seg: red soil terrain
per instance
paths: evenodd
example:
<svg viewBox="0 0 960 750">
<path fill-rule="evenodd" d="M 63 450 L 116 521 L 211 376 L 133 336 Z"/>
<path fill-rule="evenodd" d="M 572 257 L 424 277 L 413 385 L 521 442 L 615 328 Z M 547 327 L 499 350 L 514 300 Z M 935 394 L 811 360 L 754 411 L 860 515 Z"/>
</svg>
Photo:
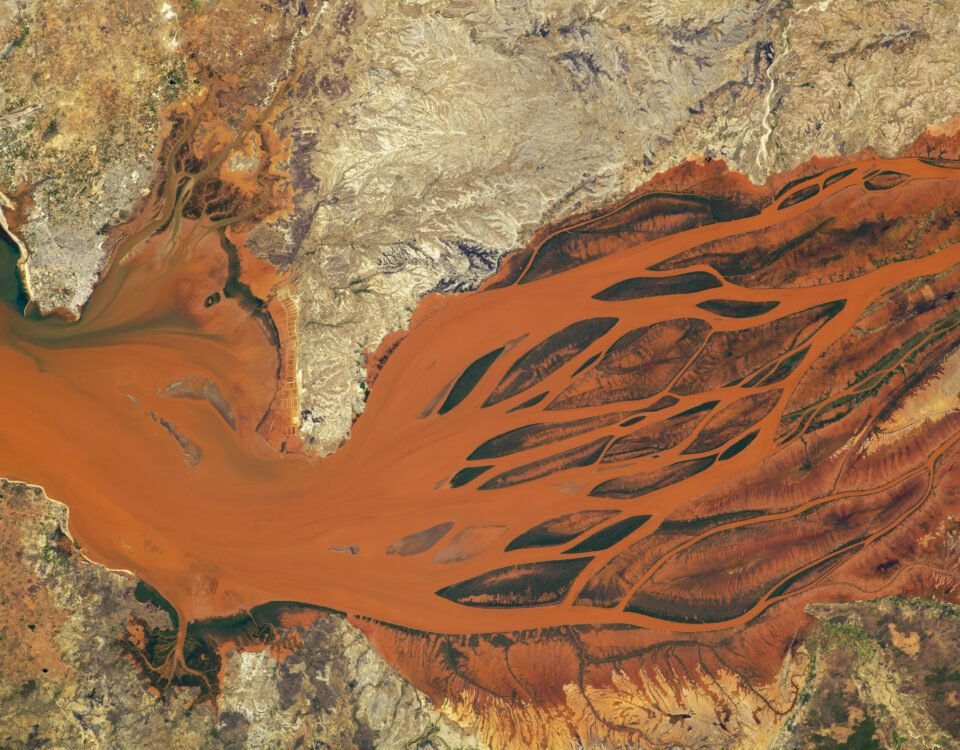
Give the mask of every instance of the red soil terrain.
<svg viewBox="0 0 960 750">
<path fill-rule="evenodd" d="M 480 292 L 428 299 L 404 338 L 385 344 L 365 413 L 343 449 L 323 461 L 291 452 L 289 324 L 275 294 L 282 282 L 243 249 L 243 223 L 277 210 L 214 177 L 222 156 L 191 163 L 187 128 L 168 149 L 165 180 L 139 220 L 118 241 L 113 262 L 79 321 L 25 319 L 9 308 L 0 312 L 1 475 L 39 484 L 71 508 L 71 530 L 90 559 L 137 573 L 175 607 L 182 623 L 234 613 L 272 600 L 312 603 L 352 614 L 381 649 L 421 688 L 500 721 L 520 704 L 581 712 L 562 721 L 573 736 L 590 726 L 645 737 L 652 723 L 682 733 L 692 714 L 681 709 L 684 685 L 701 691 L 721 728 L 734 712 L 730 679 L 757 695 L 757 723 L 781 716 L 796 697 L 792 684 L 770 698 L 756 686 L 769 683 L 806 622 L 805 604 L 903 593 L 956 597 L 956 571 L 937 564 L 936 531 L 957 508 L 960 368 L 960 164 L 935 154 L 816 163 L 760 188 L 714 164 L 687 164 L 660 176 L 618 207 L 544 232 Z M 646 687 L 638 706 L 605 710 L 623 679 Z"/>
</svg>

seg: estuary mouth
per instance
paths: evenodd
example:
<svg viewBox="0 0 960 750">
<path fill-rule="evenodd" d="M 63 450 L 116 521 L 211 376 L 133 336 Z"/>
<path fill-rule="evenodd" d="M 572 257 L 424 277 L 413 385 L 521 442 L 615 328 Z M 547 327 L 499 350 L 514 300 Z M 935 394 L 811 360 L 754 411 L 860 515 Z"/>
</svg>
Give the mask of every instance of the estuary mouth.
<svg viewBox="0 0 960 750">
<path fill-rule="evenodd" d="M 249 252 L 227 217 L 183 216 L 203 182 L 170 169 L 154 210 L 128 229 L 80 321 L 25 320 L 8 305 L 3 376 L 10 382 L 27 368 L 39 375 L 6 394 L 10 431 L 29 424 L 26 437 L 8 436 L 4 472 L 39 483 L 71 506 L 72 529 L 86 554 L 110 567 L 132 570 L 174 606 L 183 622 L 227 616 L 269 601 L 299 601 L 416 629 L 462 633 L 589 625 L 631 625 L 693 634 L 742 627 L 873 549 L 926 502 L 933 479 L 914 467 L 843 483 L 862 461 L 851 456 L 833 489 L 764 501 L 749 494 L 720 502 L 718 493 L 782 466 L 805 488 L 832 462 L 808 475 L 798 455 L 816 434 L 834 434 L 860 403 L 890 404 L 902 397 L 889 376 L 893 367 L 928 367 L 954 344 L 956 324 L 949 304 L 924 308 L 930 324 L 904 344 L 880 337 L 874 365 L 865 350 L 846 387 L 827 396 L 809 395 L 810 376 L 854 343 L 865 320 L 883 320 L 880 331 L 900 324 L 882 318 L 887 299 L 925 285 L 931 295 L 957 273 L 953 223 L 921 224 L 923 213 L 955 199 L 958 171 L 912 159 L 852 163 L 844 180 L 818 174 L 821 190 L 798 187 L 794 198 L 703 223 L 655 225 L 631 202 L 534 245 L 522 275 L 510 282 L 509 267 L 482 292 L 430 299 L 402 341 L 384 357 L 364 414 L 344 448 L 323 460 L 300 452 L 295 436 L 300 412 L 289 390 L 291 347 L 282 280 Z M 884 224 L 926 232 L 910 259 L 890 254 L 874 227 L 881 212 Z M 644 239 L 643 253 L 609 245 L 608 232 L 618 221 Z M 732 545 L 756 561 L 731 574 L 724 550 Z M 877 169 L 910 177 L 885 186 L 865 186 Z M 927 459 L 932 468 L 954 444 L 946 440 Z M 692 202 L 681 210 L 702 214 L 704 201 Z M 834 253 L 838 241 L 857 257 Z M 571 267 L 568 253 L 586 257 Z"/>
</svg>

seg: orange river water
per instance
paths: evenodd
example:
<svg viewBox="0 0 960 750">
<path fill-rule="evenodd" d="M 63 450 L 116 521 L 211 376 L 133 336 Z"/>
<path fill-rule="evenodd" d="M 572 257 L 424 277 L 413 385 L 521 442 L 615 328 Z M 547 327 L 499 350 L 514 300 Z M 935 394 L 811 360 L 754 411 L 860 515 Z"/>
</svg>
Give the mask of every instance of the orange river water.
<svg viewBox="0 0 960 750">
<path fill-rule="evenodd" d="M 545 519 L 587 508 L 649 513 L 654 518 L 639 534 L 650 533 L 668 512 L 697 493 L 744 471 L 772 453 L 782 402 L 763 420 L 759 438 L 740 454 L 681 484 L 632 501 L 587 497 L 591 487 L 625 468 L 604 464 L 575 468 L 514 487 L 480 492 L 474 483 L 454 489 L 448 483 L 474 448 L 490 437 L 534 421 L 565 420 L 613 411 L 609 405 L 564 411 L 508 410 L 543 389 L 556 390 L 584 361 L 630 329 L 671 318 L 701 317 L 718 330 L 736 330 L 841 298 L 847 306 L 814 336 L 806 365 L 848 329 L 874 299 L 907 279 L 944 270 L 960 261 L 960 249 L 952 246 L 925 258 L 895 263 L 846 282 L 785 290 L 748 289 L 727 282 L 718 290 L 611 303 L 591 295 L 695 244 L 781 222 L 841 189 L 862 189 L 843 182 L 786 211 L 771 207 L 754 217 L 696 229 L 634 247 L 541 281 L 431 300 L 376 380 L 365 411 L 342 449 L 326 458 L 276 453 L 256 432 L 276 390 L 277 354 L 262 325 L 231 297 L 206 305 L 227 279 L 227 260 L 216 231 L 204 224 L 175 221 L 158 234 L 153 227 L 128 235 L 78 321 L 26 319 L 7 307 L 0 312 L 0 476 L 36 484 L 70 508 L 70 531 L 90 559 L 116 569 L 129 570 L 152 585 L 188 620 L 226 614 L 272 600 L 307 602 L 418 629 L 460 633 L 594 623 L 630 623 L 692 631 L 737 625 L 756 614 L 716 625 L 666 623 L 620 610 L 572 606 L 573 595 L 555 605 L 508 609 L 467 607 L 436 595 L 437 590 L 499 567 L 560 557 L 556 550 L 531 549 L 503 552 L 506 542 Z M 619 317 L 615 329 L 547 378 L 541 386 L 488 408 L 480 405 L 519 354 L 558 330 L 583 318 Z M 502 537 L 467 560 L 443 563 L 427 555 L 389 556 L 386 549 L 400 537 L 448 521 L 458 530 L 473 525 L 504 526 Z M 514 341 L 462 403 L 445 414 L 422 416 L 436 396 L 478 356 Z M 720 317 L 695 307 L 704 299 L 779 300 L 777 309 L 749 321 Z M 960 173 L 900 159 L 857 163 L 860 175 L 877 168 L 900 170 L 917 179 L 957 179 Z M 172 397 L 167 387 L 188 380 L 217 384 L 234 425 L 208 399 Z M 558 451 L 553 445 L 498 463 L 498 470 Z M 592 571 L 636 539 L 637 535 L 595 556 Z M 722 389 L 704 394 L 728 403 L 735 397 Z M 805 369 L 801 366 L 783 386 L 787 394 Z M 360 554 L 337 551 L 356 545 Z"/>
</svg>

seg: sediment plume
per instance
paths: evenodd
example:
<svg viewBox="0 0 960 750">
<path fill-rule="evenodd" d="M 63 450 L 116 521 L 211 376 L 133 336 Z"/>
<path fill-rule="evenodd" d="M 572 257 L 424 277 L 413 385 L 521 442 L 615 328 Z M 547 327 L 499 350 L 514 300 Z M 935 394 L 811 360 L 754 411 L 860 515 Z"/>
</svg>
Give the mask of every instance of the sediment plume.
<svg viewBox="0 0 960 750">
<path fill-rule="evenodd" d="M 546 230 L 479 292 L 427 299 L 407 334 L 385 344 L 365 412 L 342 450 L 321 460 L 300 452 L 290 350 L 297 342 L 282 277 L 244 248 L 244 227 L 278 215 L 289 196 L 276 169 L 231 182 L 221 167 L 252 132 L 269 133 L 269 116 L 251 117 L 241 138 L 219 137 L 207 121 L 205 154 L 190 152 L 196 127 L 185 117 L 172 131 L 163 181 L 140 217 L 122 229 L 111 263 L 79 321 L 25 316 L 12 304 L 0 311 L 1 475 L 38 484 L 71 508 L 71 531 L 87 557 L 146 580 L 178 613 L 181 652 L 187 623 L 247 611 L 271 601 L 300 602 L 348 613 L 414 682 L 508 747 L 507 704 L 543 708 L 531 747 L 560 731 L 590 739 L 609 732 L 662 741 L 697 724 L 683 705 L 695 694 L 718 716 L 744 723 L 730 696 L 750 692 L 770 727 L 795 704 L 796 683 L 774 680 L 813 602 L 871 598 L 892 593 L 957 595 L 921 541 L 957 510 L 954 465 L 960 440 L 956 349 L 960 334 L 960 162 L 917 152 L 887 161 L 868 156 L 816 165 L 757 188 L 718 164 L 684 164 L 605 212 Z M 630 693 L 638 704 L 614 710 L 614 696 Z M 174 647 L 168 667 L 191 670 Z"/>
</svg>

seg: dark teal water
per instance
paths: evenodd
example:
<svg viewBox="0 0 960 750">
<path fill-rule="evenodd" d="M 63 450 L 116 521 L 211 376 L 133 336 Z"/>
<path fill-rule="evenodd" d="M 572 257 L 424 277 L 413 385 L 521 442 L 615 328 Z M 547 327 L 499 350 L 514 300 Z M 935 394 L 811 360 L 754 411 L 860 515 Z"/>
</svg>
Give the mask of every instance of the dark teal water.
<svg viewBox="0 0 960 750">
<path fill-rule="evenodd" d="M 29 301 L 17 265 L 20 256 L 18 247 L 4 231 L 0 228 L 0 303 L 14 306 L 22 313 Z"/>
</svg>

